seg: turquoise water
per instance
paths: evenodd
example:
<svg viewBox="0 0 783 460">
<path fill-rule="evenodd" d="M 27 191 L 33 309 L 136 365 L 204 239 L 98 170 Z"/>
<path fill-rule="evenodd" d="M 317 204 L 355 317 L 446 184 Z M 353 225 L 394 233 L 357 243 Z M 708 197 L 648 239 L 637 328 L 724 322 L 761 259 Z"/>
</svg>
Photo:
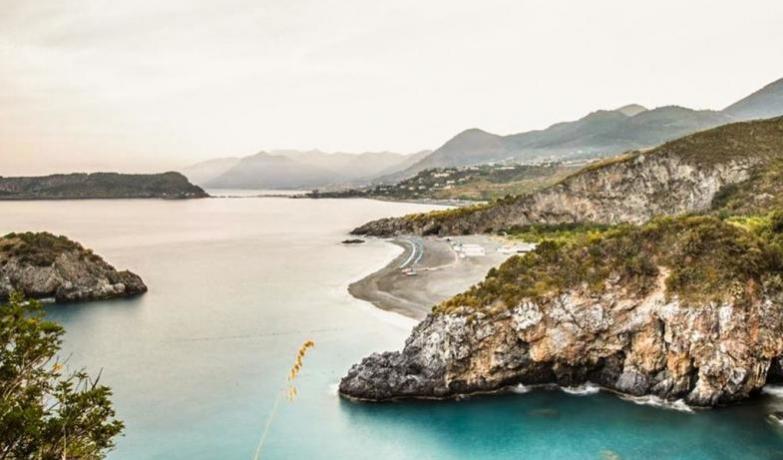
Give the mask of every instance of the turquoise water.
<svg viewBox="0 0 783 460">
<path fill-rule="evenodd" d="M 369 219 L 427 209 L 423 206 L 355 200 L 294 200 L 279 198 L 182 201 L 95 201 L 0 203 L 0 232 L 47 229 L 79 240 L 118 267 L 136 270 L 150 286 L 150 293 L 136 299 L 49 307 L 50 315 L 67 327 L 64 349 L 72 367 L 86 366 L 93 372 L 103 369 L 103 382 L 113 387 L 116 409 L 128 428 L 110 459 L 251 459 L 299 344 L 308 338 L 315 341 L 297 383 L 299 398 L 281 402 L 270 427 L 261 458 L 396 459 L 509 458 L 542 459 L 783 459 L 783 431 L 766 420 L 769 411 L 783 409 L 783 400 L 767 395 L 739 407 L 690 413 L 636 404 L 602 393 L 578 397 L 554 390 L 469 398 L 461 401 L 360 404 L 345 402 L 336 396 L 336 383 L 351 364 L 370 352 L 400 347 L 413 322 L 380 311 L 347 295 L 347 284 L 385 265 L 400 249 L 379 241 L 348 247 L 338 244 L 349 228 Z"/>
</svg>

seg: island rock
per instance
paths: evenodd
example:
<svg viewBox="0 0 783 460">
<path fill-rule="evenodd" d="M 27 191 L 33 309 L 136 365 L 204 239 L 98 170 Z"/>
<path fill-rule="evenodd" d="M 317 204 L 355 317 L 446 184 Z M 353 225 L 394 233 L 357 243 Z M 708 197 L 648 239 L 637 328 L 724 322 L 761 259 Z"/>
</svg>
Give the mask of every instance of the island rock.
<svg viewBox="0 0 783 460">
<path fill-rule="evenodd" d="M 79 244 L 64 237 L 43 233 L 12 233 L 0 238 L 0 299 L 7 299 L 13 291 L 18 291 L 31 298 L 52 298 L 59 302 L 67 302 L 95 300 L 134 296 L 146 292 L 147 288 L 139 276 L 129 271 L 118 271 L 99 256 Z"/>
</svg>

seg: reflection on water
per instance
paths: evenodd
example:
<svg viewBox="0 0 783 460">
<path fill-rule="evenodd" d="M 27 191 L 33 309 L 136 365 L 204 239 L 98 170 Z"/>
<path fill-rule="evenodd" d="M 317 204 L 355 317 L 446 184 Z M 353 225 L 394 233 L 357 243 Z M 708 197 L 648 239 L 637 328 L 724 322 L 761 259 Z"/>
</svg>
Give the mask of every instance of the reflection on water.
<svg viewBox="0 0 783 460">
<path fill-rule="evenodd" d="M 282 402 L 265 445 L 264 458 L 433 459 L 469 458 L 658 459 L 783 459 L 783 432 L 765 417 L 769 411 L 782 409 L 780 401 L 769 394 L 742 406 L 690 414 L 635 404 L 604 393 L 569 395 L 562 391 L 532 390 L 525 393 L 469 398 L 459 402 L 411 402 L 388 404 L 356 404 L 336 397 L 336 384 L 349 366 L 370 352 L 400 347 L 413 323 L 409 320 L 380 311 L 347 295 L 347 284 L 385 265 L 400 249 L 378 240 L 354 247 L 338 244 L 350 228 L 372 218 L 427 209 L 421 206 L 360 200 L 248 199 L 176 201 L 142 200 L 0 203 L 0 231 L 47 230 L 67 235 L 94 249 L 115 266 L 139 272 L 151 290 L 137 299 L 49 307 L 50 315 L 66 326 L 65 348 L 72 366 L 86 366 L 94 372 L 103 368 L 103 381 L 112 387 L 119 416 L 126 421 L 127 431 L 111 459 L 251 459 L 274 398 L 284 389 L 287 371 L 299 345 L 309 338 L 316 342 L 297 381 L 299 395 L 294 403 Z"/>
</svg>

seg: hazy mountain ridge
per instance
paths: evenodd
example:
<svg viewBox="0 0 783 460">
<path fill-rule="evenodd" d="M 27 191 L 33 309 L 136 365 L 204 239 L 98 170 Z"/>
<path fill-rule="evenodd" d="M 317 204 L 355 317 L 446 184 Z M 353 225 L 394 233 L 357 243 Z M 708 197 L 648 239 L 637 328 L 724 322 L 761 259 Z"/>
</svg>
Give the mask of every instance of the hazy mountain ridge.
<svg viewBox="0 0 783 460">
<path fill-rule="evenodd" d="M 211 188 L 266 189 L 307 189 L 311 188 L 366 185 L 377 177 L 389 174 L 408 167 L 431 152 L 424 151 L 408 155 L 390 152 L 369 152 L 356 154 L 339 152 L 327 153 L 317 150 L 304 151 L 290 150 L 273 150 L 268 152 L 262 152 L 242 158 L 226 158 L 205 161 L 182 169 L 183 173 L 196 183 Z"/>
<path fill-rule="evenodd" d="M 497 135 L 475 128 L 461 132 L 420 162 L 397 174 L 396 179 L 408 177 L 422 170 L 435 167 L 465 166 L 482 163 L 503 161 L 522 162 L 594 158 L 612 156 L 629 150 L 650 148 L 682 136 L 733 122 L 783 115 L 783 78 L 768 85 L 756 92 L 721 111 L 705 110 L 695 110 L 678 106 L 664 106 L 649 110 L 639 104 L 632 104 L 613 110 L 599 110 L 575 121 L 557 123 L 545 129 L 507 135 Z"/>
<path fill-rule="evenodd" d="M 641 223 L 660 215 L 675 215 L 696 212 L 727 212 L 733 214 L 764 213 L 783 205 L 783 117 L 772 119 L 735 123 L 684 137 L 647 152 L 636 152 L 590 165 L 555 185 L 530 195 L 501 200 L 490 205 L 374 221 L 357 228 L 353 233 L 383 236 L 405 233 L 445 235 L 490 232 L 517 226 L 587 222 L 600 224 Z"/>
<path fill-rule="evenodd" d="M 393 184 L 428 169 L 460 167 L 499 162 L 522 163 L 594 159 L 613 156 L 627 151 L 648 149 L 689 134 L 735 122 L 783 115 L 783 79 L 770 84 L 722 110 L 698 110 L 672 105 L 649 109 L 638 104 L 631 104 L 611 110 L 597 110 L 577 120 L 557 123 L 543 129 L 507 135 L 498 135 L 476 128 L 464 130 L 435 150 L 406 155 L 388 152 L 354 154 L 342 153 L 326 153 L 319 151 L 274 150 L 247 157 L 218 159 L 196 164 L 182 170 L 194 183 L 214 188 L 319 188 L 334 189 L 375 184 Z"/>
</svg>

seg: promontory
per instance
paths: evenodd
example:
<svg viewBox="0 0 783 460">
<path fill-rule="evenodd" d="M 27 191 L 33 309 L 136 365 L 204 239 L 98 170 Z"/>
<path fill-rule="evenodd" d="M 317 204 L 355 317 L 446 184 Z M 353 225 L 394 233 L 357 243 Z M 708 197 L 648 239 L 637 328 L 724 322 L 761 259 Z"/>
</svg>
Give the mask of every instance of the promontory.
<svg viewBox="0 0 783 460">
<path fill-rule="evenodd" d="M 147 287 L 139 276 L 129 271 L 118 271 L 96 254 L 64 236 L 56 236 L 46 232 L 36 233 L 11 233 L 0 238 L 0 300 L 8 299 L 12 292 L 18 291 L 31 298 L 51 298 L 59 302 L 69 302 L 107 299 L 133 296 L 147 292 Z"/>
<path fill-rule="evenodd" d="M 90 174 L 82 173 L 62 174 L 34 177 L 0 177 L 0 200 L 45 200 L 68 199 L 102 199 L 147 198 L 180 199 L 209 197 L 207 193 L 199 187 L 190 183 L 185 176 L 177 172 L 169 172 L 157 174 L 124 174 L 107 172 Z"/>
<path fill-rule="evenodd" d="M 494 232 L 539 243 L 535 251 L 513 257 L 488 273 L 484 282 L 438 305 L 413 331 L 401 351 L 372 354 L 351 368 L 339 385 L 342 396 L 377 401 L 404 398 L 449 397 L 500 390 L 513 385 L 555 384 L 570 386 L 591 382 L 626 395 L 653 395 L 698 406 L 713 406 L 741 400 L 758 393 L 765 384 L 783 380 L 783 118 L 729 125 L 682 138 L 647 152 L 637 152 L 587 167 L 556 185 L 531 195 L 509 198 L 487 205 L 371 222 L 356 230 L 355 234 L 385 236 L 406 233 L 433 235 Z"/>
</svg>

